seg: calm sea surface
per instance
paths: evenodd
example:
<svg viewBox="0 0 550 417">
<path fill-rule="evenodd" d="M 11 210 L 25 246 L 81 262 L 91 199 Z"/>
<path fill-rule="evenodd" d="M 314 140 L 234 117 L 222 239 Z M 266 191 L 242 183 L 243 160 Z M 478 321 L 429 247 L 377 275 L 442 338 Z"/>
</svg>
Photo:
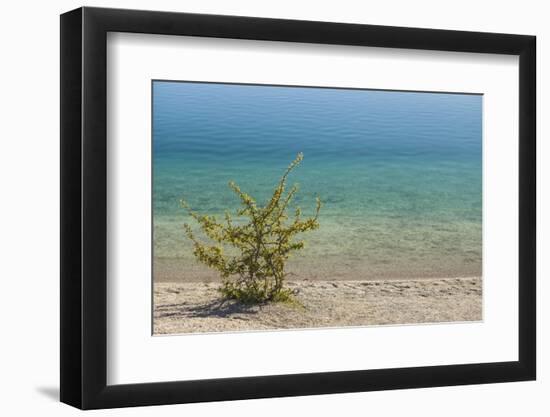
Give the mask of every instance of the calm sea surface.
<svg viewBox="0 0 550 417">
<path fill-rule="evenodd" d="M 260 202 L 268 199 L 280 175 L 300 151 L 304 154 L 304 162 L 291 174 L 290 183 L 298 182 L 301 188 L 294 202 L 307 214 L 313 212 L 317 194 L 324 203 L 320 217 L 320 229 L 306 234 L 307 248 L 290 263 L 290 270 L 303 278 L 338 279 L 370 279 L 390 277 L 481 276 L 482 220 L 482 96 L 474 95 L 261 86 L 155 81 L 153 87 L 153 183 L 155 279 L 163 279 L 164 270 L 171 270 L 170 278 L 192 279 L 214 273 L 198 265 L 192 256 L 190 244 L 183 232 L 183 224 L 192 221 L 178 203 L 183 198 L 198 212 L 217 215 L 238 208 L 238 200 L 226 185 L 231 179 Z"/>
</svg>

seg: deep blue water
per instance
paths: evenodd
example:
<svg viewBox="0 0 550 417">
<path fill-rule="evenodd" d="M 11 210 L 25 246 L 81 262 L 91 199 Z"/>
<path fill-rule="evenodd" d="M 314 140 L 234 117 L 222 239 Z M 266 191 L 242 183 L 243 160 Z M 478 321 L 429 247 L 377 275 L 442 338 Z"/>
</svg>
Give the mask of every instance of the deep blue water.
<svg viewBox="0 0 550 417">
<path fill-rule="evenodd" d="M 269 197 L 280 175 L 300 151 L 304 154 L 304 162 L 291 174 L 290 181 L 299 183 L 301 189 L 296 199 L 305 214 L 312 212 L 317 194 L 324 203 L 320 218 L 320 229 L 306 236 L 308 247 L 290 266 L 296 273 L 321 278 L 341 277 L 357 279 L 383 277 L 481 275 L 482 172 L 482 96 L 475 95 L 200 83 L 155 81 L 153 85 L 153 161 L 154 255 L 156 259 L 180 259 L 183 271 L 186 265 L 196 265 L 181 225 L 192 221 L 178 203 L 183 198 L 201 213 L 222 214 L 224 210 L 237 208 L 238 200 L 226 185 L 232 179 L 261 203 Z"/>
</svg>

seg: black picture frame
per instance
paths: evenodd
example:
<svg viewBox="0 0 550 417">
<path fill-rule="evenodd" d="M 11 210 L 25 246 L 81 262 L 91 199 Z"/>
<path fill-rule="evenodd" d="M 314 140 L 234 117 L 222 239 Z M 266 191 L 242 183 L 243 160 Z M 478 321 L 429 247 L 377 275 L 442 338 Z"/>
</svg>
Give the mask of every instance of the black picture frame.
<svg viewBox="0 0 550 417">
<path fill-rule="evenodd" d="M 61 329 L 61 401 L 82 409 L 90 409 L 336 393 L 534 380 L 536 376 L 536 101 L 536 38 L 531 36 L 334 23 L 164 12 L 93 8 L 83 7 L 61 15 L 61 307 L 60 311 Z M 122 32 L 345 45 L 517 55 L 519 59 L 519 308 L 519 361 L 369 370 L 247 377 L 107 386 L 107 271 L 107 180 L 106 41 L 108 32 Z"/>
</svg>

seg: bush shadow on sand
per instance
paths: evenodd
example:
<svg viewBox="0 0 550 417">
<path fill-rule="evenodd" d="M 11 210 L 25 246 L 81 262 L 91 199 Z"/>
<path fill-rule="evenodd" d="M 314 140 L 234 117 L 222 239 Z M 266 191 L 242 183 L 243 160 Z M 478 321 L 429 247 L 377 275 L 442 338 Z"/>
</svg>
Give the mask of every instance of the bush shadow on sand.
<svg viewBox="0 0 550 417">
<path fill-rule="evenodd" d="M 177 306 L 177 311 L 172 310 L 175 305 L 171 305 L 172 309 L 168 312 L 160 312 L 159 318 L 177 316 L 190 318 L 213 317 L 224 318 L 239 314 L 254 315 L 258 313 L 262 305 L 250 305 L 230 300 L 217 299 L 210 302 L 197 305 L 191 305 L 181 304 Z"/>
</svg>

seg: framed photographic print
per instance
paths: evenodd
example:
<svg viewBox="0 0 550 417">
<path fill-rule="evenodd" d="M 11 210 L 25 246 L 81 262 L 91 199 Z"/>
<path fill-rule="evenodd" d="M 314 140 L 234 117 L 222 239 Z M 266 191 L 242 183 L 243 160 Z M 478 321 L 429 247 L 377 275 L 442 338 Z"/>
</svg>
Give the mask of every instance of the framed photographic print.
<svg viewBox="0 0 550 417">
<path fill-rule="evenodd" d="M 61 15 L 61 401 L 85 409 L 533 380 L 536 374 L 535 38 L 531 36 L 84 7 Z"/>
</svg>

